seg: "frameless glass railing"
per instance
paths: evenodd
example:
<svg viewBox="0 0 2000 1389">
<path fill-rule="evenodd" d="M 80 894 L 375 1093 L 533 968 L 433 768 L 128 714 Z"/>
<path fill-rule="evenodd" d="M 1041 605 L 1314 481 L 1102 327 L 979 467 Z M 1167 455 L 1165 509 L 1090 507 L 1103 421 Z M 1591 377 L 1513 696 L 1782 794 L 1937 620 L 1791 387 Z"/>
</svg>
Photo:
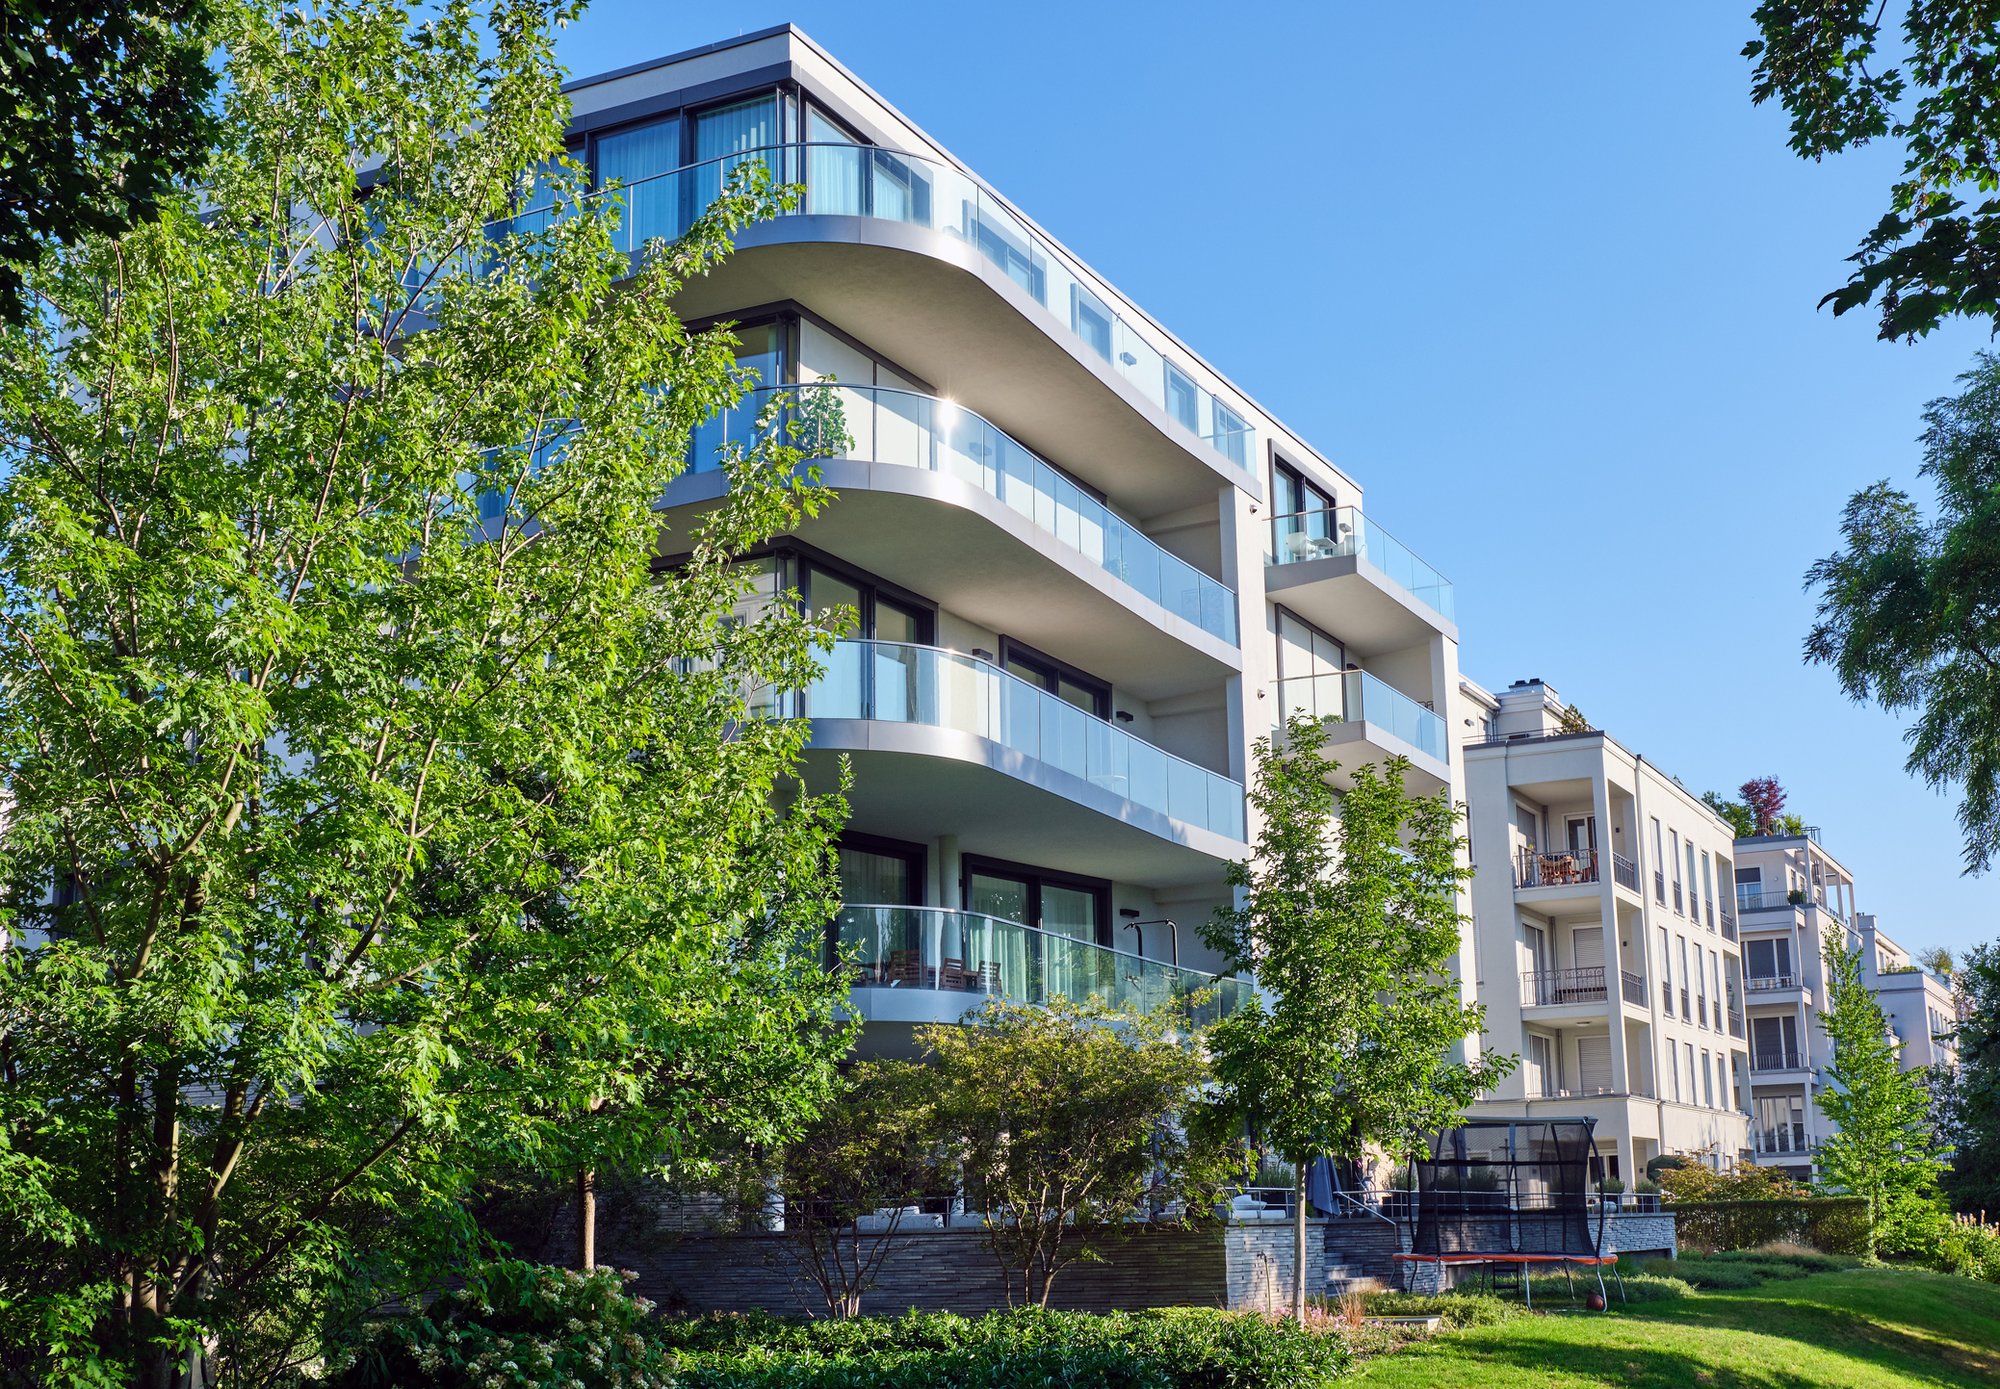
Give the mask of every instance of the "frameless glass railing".
<svg viewBox="0 0 2000 1389">
<path fill-rule="evenodd" d="M 1366 561 L 1415 598 L 1449 621 L 1455 621 L 1453 587 L 1440 573 L 1378 525 L 1367 519 L 1357 507 L 1345 506 L 1289 514 L 1272 518 L 1271 563 L 1284 564 L 1338 556 L 1356 556 Z"/>
<path fill-rule="evenodd" d="M 782 393 L 797 402 L 779 417 L 762 421 L 766 429 L 789 429 L 795 444 L 814 456 L 847 458 L 917 468 L 955 477 L 1000 500 L 1145 597 L 1234 646 L 1238 640 L 1236 596 L 1232 590 L 1161 547 L 1032 452 L 976 414 L 943 399 L 904 390 L 827 382 L 751 390 L 738 405 L 697 428 L 692 442 L 690 468 L 698 472 L 719 467 L 718 451 L 732 440 L 754 445 L 762 413 L 773 394 Z M 839 430 L 797 427 L 797 420 L 833 419 L 834 412 L 819 406 L 838 405 Z"/>
<path fill-rule="evenodd" d="M 794 215 L 838 215 L 878 219 L 935 230 L 967 243 L 1029 294 L 1090 351 L 1166 413 L 1239 468 L 1249 471 L 1257 454 L 1246 408 L 1229 403 L 1218 376 L 1156 331 L 1144 330 L 1116 309 L 1108 286 L 1040 233 L 1000 198 L 957 168 L 940 161 L 869 146 L 829 143 L 806 143 L 759 148 L 626 181 L 621 187 L 627 210 L 618 234 L 626 251 L 635 252 L 653 238 L 676 239 L 721 193 L 736 167 L 762 162 L 778 183 L 804 186 Z M 493 224 L 493 234 L 539 229 L 562 210 L 559 203 L 545 203 Z"/>
<path fill-rule="evenodd" d="M 1352 670 L 1283 679 L 1277 682 L 1280 717 L 1301 711 L 1317 718 L 1353 722 L 1366 721 L 1406 743 L 1442 761 L 1449 758 L 1444 721 L 1437 713 L 1365 671 Z"/>
<path fill-rule="evenodd" d="M 951 909 L 848 904 L 838 915 L 834 945 L 859 986 L 931 990 L 964 996 L 968 1009 L 990 996 L 1028 1004 L 1045 1004 L 1058 995 L 1079 1002 L 1094 995 L 1121 1011 L 1146 1012 L 1170 1005 L 1187 1010 L 1196 1024 L 1205 1024 L 1239 1010 L 1253 990 L 1243 979 L 1221 978 L 1000 918 Z"/>
<path fill-rule="evenodd" d="M 1244 789 L 1239 783 L 1155 747 L 1084 710 L 979 658 L 942 648 L 879 641 L 847 640 L 835 642 L 822 675 L 805 690 L 802 702 L 779 696 L 763 707 L 778 715 L 907 723 L 948 729 L 987 739 L 1167 817 L 1241 842 L 1245 829 Z"/>
</svg>

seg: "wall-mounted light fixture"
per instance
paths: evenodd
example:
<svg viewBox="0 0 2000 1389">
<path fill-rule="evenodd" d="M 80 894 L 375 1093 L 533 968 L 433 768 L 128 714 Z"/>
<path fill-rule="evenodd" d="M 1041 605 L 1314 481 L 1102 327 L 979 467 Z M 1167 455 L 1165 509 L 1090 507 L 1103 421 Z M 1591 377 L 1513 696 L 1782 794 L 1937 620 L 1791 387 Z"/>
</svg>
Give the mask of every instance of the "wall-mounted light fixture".
<svg viewBox="0 0 2000 1389">
<path fill-rule="evenodd" d="M 1118 722 L 1125 724 L 1129 724 L 1134 721 L 1134 717 L 1130 712 L 1123 710 L 1116 710 L 1115 717 Z"/>
<path fill-rule="evenodd" d="M 982 648 L 973 648 L 970 654 L 976 659 L 990 663 L 996 660 L 992 652 Z"/>
</svg>

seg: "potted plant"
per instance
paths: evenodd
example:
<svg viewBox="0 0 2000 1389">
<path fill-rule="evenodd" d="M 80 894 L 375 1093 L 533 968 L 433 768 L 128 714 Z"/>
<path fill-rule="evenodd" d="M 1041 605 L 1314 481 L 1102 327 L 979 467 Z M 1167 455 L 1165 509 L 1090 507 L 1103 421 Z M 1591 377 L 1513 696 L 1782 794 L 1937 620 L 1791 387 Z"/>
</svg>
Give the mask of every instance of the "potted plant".
<svg viewBox="0 0 2000 1389">
<path fill-rule="evenodd" d="M 1620 1208 L 1625 1187 L 1621 1178 L 1614 1176 L 1607 1176 L 1600 1181 L 1599 1188 L 1602 1199 L 1609 1208 L 1615 1211 Z"/>
<path fill-rule="evenodd" d="M 1635 1185 L 1635 1194 L 1642 1199 L 1638 1204 L 1643 1209 L 1645 1204 L 1643 1198 L 1654 1198 L 1654 1204 L 1657 1205 L 1657 1198 L 1661 1189 L 1657 1182 L 1649 1178 L 1640 1178 Z"/>
<path fill-rule="evenodd" d="M 1806 904 L 1806 892 L 1800 888 L 1793 888 L 1787 894 L 1787 900 L 1789 904 L 1797 906 Z"/>
</svg>

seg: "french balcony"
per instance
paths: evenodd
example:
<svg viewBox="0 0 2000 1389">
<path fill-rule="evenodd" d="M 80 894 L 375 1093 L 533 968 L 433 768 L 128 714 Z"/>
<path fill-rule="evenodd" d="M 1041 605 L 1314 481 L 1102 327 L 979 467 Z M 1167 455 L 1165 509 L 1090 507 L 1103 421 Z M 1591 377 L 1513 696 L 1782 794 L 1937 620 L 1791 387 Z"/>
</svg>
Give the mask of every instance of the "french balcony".
<svg viewBox="0 0 2000 1389">
<path fill-rule="evenodd" d="M 1625 888 L 1636 895 L 1640 892 L 1639 869 L 1635 862 L 1613 851 L 1612 855 L 1614 874 L 1614 880 L 1618 886 Z"/>
<path fill-rule="evenodd" d="M 920 841 L 946 834 L 977 833 L 986 853 L 1066 871 L 1161 884 L 1208 881 L 1245 852 L 1245 800 L 1241 784 L 1157 747 L 978 657 L 937 647 L 844 639 L 825 658 L 824 673 L 801 694 L 772 691 L 762 712 L 812 721 L 808 773 L 830 774 L 834 755 L 846 756 L 856 771 L 848 797 L 857 822 L 877 832 Z"/>
<path fill-rule="evenodd" d="M 837 916 L 830 948 L 850 971 L 855 1003 L 864 1020 L 907 1023 L 955 1022 L 990 998 L 1041 1006 L 1060 996 L 1079 1002 L 1094 996 L 1123 1011 L 1150 1011 L 1170 1005 L 1185 1011 L 1197 1026 L 1240 1010 L 1253 988 L 1239 978 L 1221 978 L 1021 923 L 971 912 L 939 908 L 849 904 Z"/>
<path fill-rule="evenodd" d="M 1162 329 L 1122 306 L 1108 285 L 979 181 L 943 160 L 870 146 L 815 141 L 754 148 L 693 165 L 629 172 L 621 188 L 598 194 L 623 200 L 620 248 L 634 255 L 651 239 L 679 237 L 743 164 L 762 163 L 780 184 L 802 185 L 803 195 L 794 210 L 737 232 L 733 256 L 706 275 L 689 280 L 676 301 L 685 318 L 731 314 L 747 304 L 796 299 L 809 305 L 893 360 L 919 361 L 970 405 L 1012 420 L 1062 420 L 1088 437 L 1077 466 L 1091 484 L 1115 496 L 1148 488 L 1164 512 L 1213 500 L 1216 477 L 1254 478 L 1260 454 L 1248 407 L 1218 375 Z M 1121 437 L 1145 455 L 1101 449 Z M 545 207 L 523 215 L 523 222 L 551 214 Z"/>
<path fill-rule="evenodd" d="M 1301 711 L 1326 723 L 1326 753 L 1345 768 L 1365 764 L 1379 764 L 1394 756 L 1409 760 L 1405 786 L 1424 795 L 1449 786 L 1448 746 L 1444 721 L 1437 713 L 1365 671 L 1349 670 L 1277 681 L 1277 698 L 1279 718 Z M 1346 779 L 1336 773 L 1336 783 Z"/>
<path fill-rule="evenodd" d="M 1421 644 L 1438 631 L 1456 632 L 1453 587 L 1439 572 L 1354 506 L 1343 506 L 1274 517 L 1265 589 L 1289 608 L 1341 637 L 1349 650 L 1365 657 Z"/>
<path fill-rule="evenodd" d="M 1789 1050 L 1753 1050 L 1750 1057 L 1751 1070 L 1755 1073 L 1763 1074 L 1811 1070 L 1811 1064 L 1805 1053 Z"/>
<path fill-rule="evenodd" d="M 727 489 L 718 451 L 731 443 L 754 445 L 763 431 L 782 430 L 813 459 L 839 500 L 799 526 L 799 537 L 994 630 L 1018 630 L 1022 611 L 1037 613 L 1034 641 L 1059 655 L 1065 646 L 1095 671 L 1152 699 L 1211 685 L 1240 669 L 1237 596 L 1229 587 L 1158 544 L 1012 436 L 954 401 L 917 392 L 825 382 L 758 389 L 693 432 L 688 473 L 668 490 L 668 506 L 706 504 Z M 773 394 L 790 401 L 773 419 L 763 418 Z M 1062 602 L 1049 601 L 1051 587 L 1067 578 Z"/>
</svg>

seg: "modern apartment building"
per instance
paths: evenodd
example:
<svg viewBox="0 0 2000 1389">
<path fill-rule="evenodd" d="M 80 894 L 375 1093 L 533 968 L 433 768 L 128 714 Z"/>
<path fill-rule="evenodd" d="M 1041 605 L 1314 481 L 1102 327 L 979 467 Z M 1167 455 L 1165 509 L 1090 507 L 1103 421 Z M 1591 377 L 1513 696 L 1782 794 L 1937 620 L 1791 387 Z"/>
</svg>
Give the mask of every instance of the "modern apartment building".
<svg viewBox="0 0 2000 1389">
<path fill-rule="evenodd" d="M 1748 1145 L 1745 1106 L 1750 1082 L 1742 965 L 1730 892 L 1737 873 L 1731 830 L 1671 775 L 1600 730 L 1579 728 L 1552 687 L 1525 679 L 1494 695 L 1465 680 L 1473 740 L 1462 751 L 1472 853 L 1478 998 L 1485 1004 L 1486 1047 L 1521 1057 L 1520 1066 L 1472 1110 L 1479 1117 L 1592 1116 L 1602 1173 L 1631 1183 L 1656 1155 L 1691 1155 L 1720 1168 L 1734 1165 Z"/>
<path fill-rule="evenodd" d="M 1824 946 L 1830 932 L 1846 949 L 1861 951 L 1862 977 L 1888 1015 L 1905 1071 L 1956 1060 L 1946 1034 L 1955 1024 L 1950 987 L 1914 963 L 1906 950 L 1881 931 L 1874 916 L 1856 911 L 1853 875 L 1823 847 L 1817 828 L 1796 834 L 1737 839 L 1736 889 L 1744 955 L 1751 1044 L 1751 1130 L 1755 1161 L 1809 1177 L 1814 1155 L 1832 1126 L 1817 1105 L 1832 1052 L 1822 1022 L 1826 1005 Z"/>
<path fill-rule="evenodd" d="M 805 191 L 797 211 L 743 231 L 727 264 L 687 287 L 678 308 L 689 321 L 731 320 L 764 392 L 697 433 L 688 470 L 664 500 L 663 563 L 728 484 L 715 450 L 749 431 L 769 389 L 841 405 L 850 442 L 823 462 L 836 502 L 754 560 L 761 602 L 795 590 L 811 609 L 856 613 L 822 680 L 777 702 L 812 721 L 811 772 L 830 779 L 837 756 L 853 763 L 852 818 L 840 852 L 846 905 L 828 943 L 858 953 L 866 1047 L 900 1050 L 916 1024 L 959 1018 L 983 997 L 1100 991 L 1145 1002 L 1204 984 L 1216 967 L 1196 928 L 1227 897 L 1224 864 L 1249 852 L 1244 786 L 1253 740 L 1295 707 L 1338 718 L 1335 755 L 1352 764 L 1405 755 L 1418 789 L 1458 788 L 1442 715 L 1458 685 L 1451 585 L 1375 521 L 1359 485 L 795 28 L 786 25 L 570 84 L 572 147 L 601 183 L 625 183 L 634 240 L 677 233 L 737 165 L 754 159 Z M 1134 222 L 1133 235 L 1169 235 L 1158 222 Z M 1214 1006 L 1231 1007 L 1245 985 L 1232 982 Z"/>
</svg>

